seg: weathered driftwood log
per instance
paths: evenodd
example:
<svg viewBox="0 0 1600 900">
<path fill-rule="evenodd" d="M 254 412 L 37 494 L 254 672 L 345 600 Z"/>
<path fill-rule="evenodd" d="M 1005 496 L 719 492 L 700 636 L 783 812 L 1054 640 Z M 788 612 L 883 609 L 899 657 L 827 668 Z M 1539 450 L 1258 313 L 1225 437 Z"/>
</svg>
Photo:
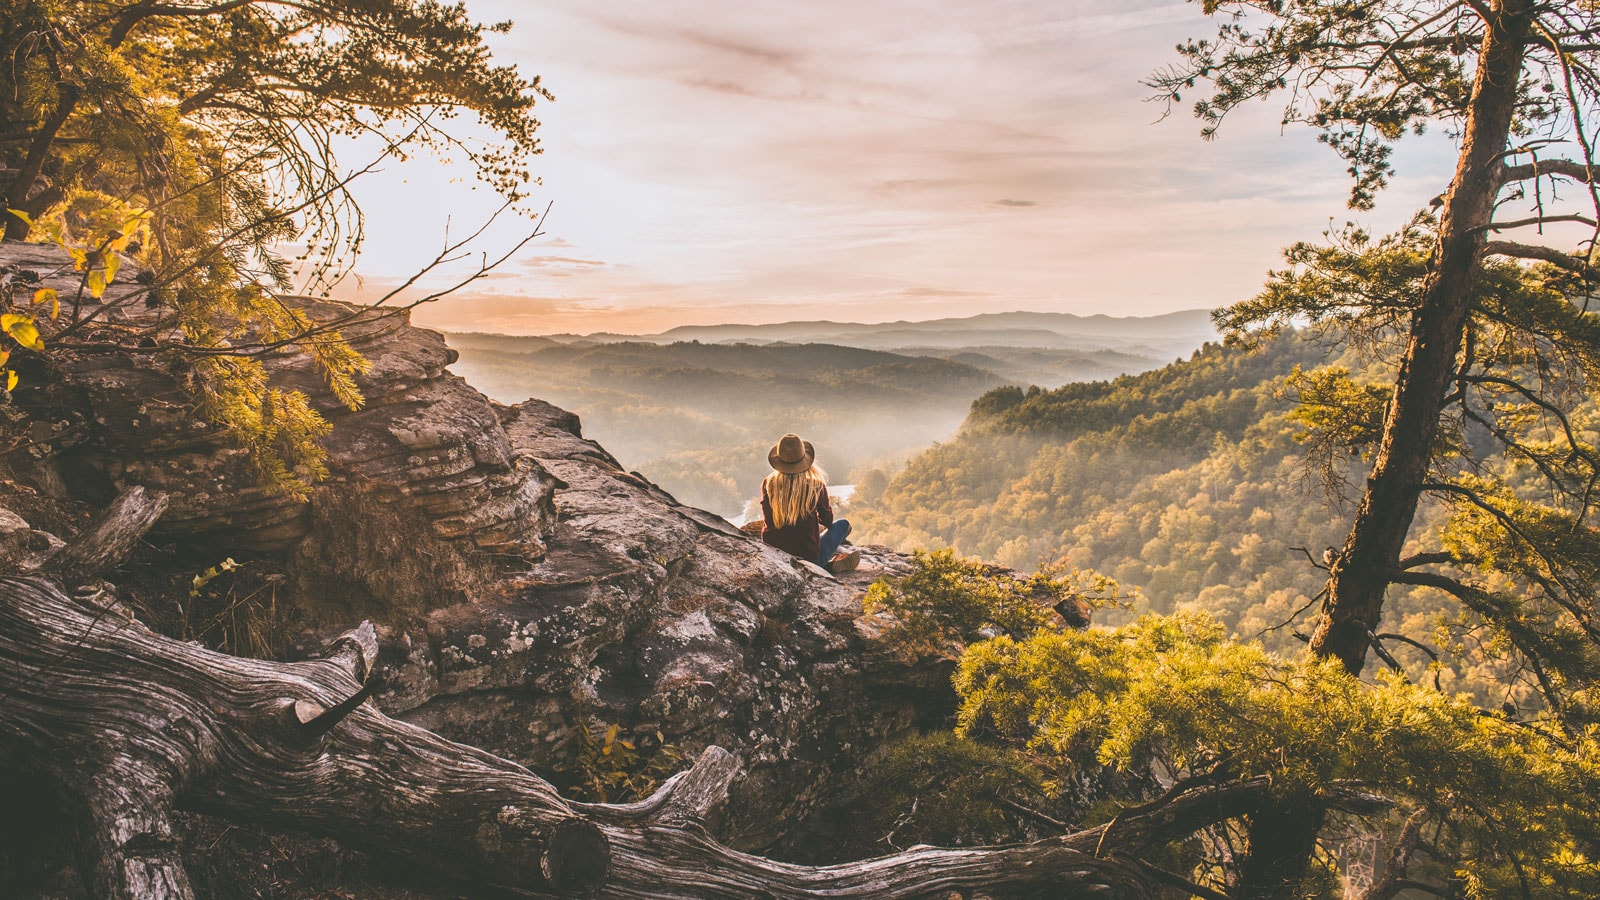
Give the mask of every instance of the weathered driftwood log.
<svg viewBox="0 0 1600 900">
<path fill-rule="evenodd" d="M 126 559 L 137 544 L 168 508 L 169 498 L 165 493 L 148 491 L 140 486 L 135 486 L 121 494 L 78 538 L 44 561 L 41 570 L 69 586 L 99 577 Z"/>
<path fill-rule="evenodd" d="M 960 850 L 920 847 L 892 856 L 829 867 L 799 867 L 732 851 L 713 840 L 705 825 L 727 797 L 738 763 L 717 747 L 647 800 L 630 806 L 572 803 L 523 767 L 385 716 L 365 700 L 361 684 L 377 647 L 370 627 L 358 628 L 331 644 L 323 660 L 277 663 L 231 657 L 154 634 L 135 622 L 85 606 L 43 579 L 0 578 L 0 767 L 49 780 L 58 788 L 81 827 L 81 866 L 93 896 L 111 898 L 185 898 L 191 896 L 167 818 L 174 805 L 247 822 L 293 827 L 406 858 L 458 880 L 521 894 L 633 898 L 864 897 L 948 896 L 951 891 L 995 897 L 1150 897 L 1156 892 L 1135 858 L 1156 830 L 1187 830 L 1238 812 L 1265 789 L 1250 783 L 1166 804 L 1135 820 L 1024 846 Z"/>
</svg>

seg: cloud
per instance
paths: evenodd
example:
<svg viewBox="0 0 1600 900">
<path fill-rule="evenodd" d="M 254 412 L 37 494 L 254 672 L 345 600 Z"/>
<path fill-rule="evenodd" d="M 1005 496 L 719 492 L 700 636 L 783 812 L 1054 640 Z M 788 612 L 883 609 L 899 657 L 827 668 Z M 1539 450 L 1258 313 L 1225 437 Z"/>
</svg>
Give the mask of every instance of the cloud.
<svg viewBox="0 0 1600 900">
<path fill-rule="evenodd" d="M 687 48 L 696 53 L 710 52 L 739 58 L 766 66 L 790 66 L 804 57 L 803 51 L 777 45 L 783 35 L 775 34 L 765 39 L 755 39 L 708 26 L 717 20 L 714 16 L 698 16 L 707 25 L 703 27 L 671 26 L 634 16 L 607 15 L 592 8 L 582 9 L 579 14 L 613 32 L 638 38 L 650 43 Z M 692 5 L 688 15 L 694 16 Z"/>
<path fill-rule="evenodd" d="M 581 267 L 604 267 L 611 264 L 603 260 L 588 259 L 563 256 L 536 256 L 519 258 L 516 262 L 518 266 L 526 268 L 558 268 Z"/>
<path fill-rule="evenodd" d="M 989 292 L 981 291 L 943 289 L 927 287 L 904 288 L 896 293 L 900 296 L 905 297 L 965 298 L 972 298 L 984 296 L 990 296 Z"/>
<path fill-rule="evenodd" d="M 561 100 L 542 109 L 539 201 L 555 202 L 543 237 L 497 274 L 418 316 L 443 325 L 454 315 L 491 330 L 500 315 L 507 329 L 657 331 L 676 324 L 818 318 L 876 321 L 966 313 L 1002 296 L 1010 308 L 1130 314 L 1219 305 L 1253 294 L 1286 243 L 1316 238 L 1330 214 L 1342 216 L 1347 185 L 1337 160 L 1303 131 L 1283 131 L 1273 102 L 1236 110 L 1217 141 L 1200 142 L 1197 126 L 1181 113 L 1159 125 L 1140 79 L 1174 58 L 1173 44 L 1215 31 L 1196 5 L 1163 0 L 894 0 L 732 5 L 711 0 L 636 2 L 470 0 L 475 17 L 519 21 L 511 35 L 495 37 L 497 58 L 542 74 Z M 418 247 L 415 198 L 426 195 L 430 211 L 470 216 L 446 184 L 461 173 L 440 167 L 431 175 L 412 167 L 409 187 L 375 196 L 362 272 L 391 285 L 437 247 Z M 1402 143 L 1395 183 L 1373 226 L 1381 231 L 1439 190 L 1437 159 L 1406 148 L 1430 139 Z"/>
</svg>

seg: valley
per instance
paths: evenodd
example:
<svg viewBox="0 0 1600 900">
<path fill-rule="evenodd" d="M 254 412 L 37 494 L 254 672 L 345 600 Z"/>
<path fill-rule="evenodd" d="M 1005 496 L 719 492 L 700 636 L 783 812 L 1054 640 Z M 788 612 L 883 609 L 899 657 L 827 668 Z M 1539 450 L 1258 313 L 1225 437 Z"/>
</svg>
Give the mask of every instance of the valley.
<svg viewBox="0 0 1600 900">
<path fill-rule="evenodd" d="M 911 455 L 953 435 L 978 395 L 1003 385 L 1058 385 L 1150 370 L 1192 350 L 1214 335 L 1204 311 L 1141 319 L 1020 313 L 878 326 L 829 323 L 681 328 L 659 335 L 525 336 L 450 333 L 446 340 L 461 356 L 451 369 L 501 403 L 541 397 L 579 414 L 586 430 L 628 465 L 687 503 L 736 519 L 768 470 L 765 454 L 777 436 L 792 431 L 815 443 L 821 465 L 836 485 L 897 468 Z M 924 342 L 914 347 L 895 343 L 908 338 Z M 1037 345 L 1005 343 L 1009 339 L 1037 341 Z"/>
</svg>

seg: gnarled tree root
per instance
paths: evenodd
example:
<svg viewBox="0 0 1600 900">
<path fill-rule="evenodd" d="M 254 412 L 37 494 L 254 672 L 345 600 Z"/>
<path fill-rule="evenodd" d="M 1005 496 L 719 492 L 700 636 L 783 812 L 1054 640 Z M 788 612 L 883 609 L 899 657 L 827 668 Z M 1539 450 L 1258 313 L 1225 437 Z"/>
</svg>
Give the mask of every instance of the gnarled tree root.
<svg viewBox="0 0 1600 900">
<path fill-rule="evenodd" d="M 1065 897 L 1144 898 L 1157 893 L 1137 862 L 1117 851 L 1137 852 L 1156 829 L 1190 829 L 1260 796 L 1257 786 L 1171 804 L 1144 820 L 1119 823 L 1104 848 L 1101 828 L 1019 846 L 976 849 L 913 848 L 897 855 L 826 867 L 790 866 L 720 846 L 706 829 L 739 769 L 735 757 L 715 747 L 644 802 L 625 806 L 570 802 L 524 767 L 385 716 L 366 700 L 362 685 L 377 648 L 371 627 L 364 625 L 333 642 L 323 659 L 285 664 L 231 657 L 152 633 L 139 624 L 79 602 L 41 578 L 0 578 L 0 766 L 51 781 L 81 825 L 80 868 L 97 898 L 190 898 L 167 815 L 174 806 L 253 823 L 292 827 L 405 858 L 461 881 L 529 895 L 672 898 L 911 897 L 977 892 L 990 897 Z"/>
</svg>

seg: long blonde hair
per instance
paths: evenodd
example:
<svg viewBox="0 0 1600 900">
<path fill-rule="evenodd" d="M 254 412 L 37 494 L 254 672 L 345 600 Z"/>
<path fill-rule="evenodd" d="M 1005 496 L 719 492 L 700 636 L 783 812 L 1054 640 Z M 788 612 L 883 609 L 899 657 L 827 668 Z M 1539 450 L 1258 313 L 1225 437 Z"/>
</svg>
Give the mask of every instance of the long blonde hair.
<svg viewBox="0 0 1600 900">
<path fill-rule="evenodd" d="M 814 465 L 804 472 L 796 473 L 773 472 L 763 480 L 763 491 L 769 503 L 775 527 L 782 528 L 799 522 L 814 509 L 820 496 L 826 487 L 826 474 L 818 467 Z"/>
</svg>

